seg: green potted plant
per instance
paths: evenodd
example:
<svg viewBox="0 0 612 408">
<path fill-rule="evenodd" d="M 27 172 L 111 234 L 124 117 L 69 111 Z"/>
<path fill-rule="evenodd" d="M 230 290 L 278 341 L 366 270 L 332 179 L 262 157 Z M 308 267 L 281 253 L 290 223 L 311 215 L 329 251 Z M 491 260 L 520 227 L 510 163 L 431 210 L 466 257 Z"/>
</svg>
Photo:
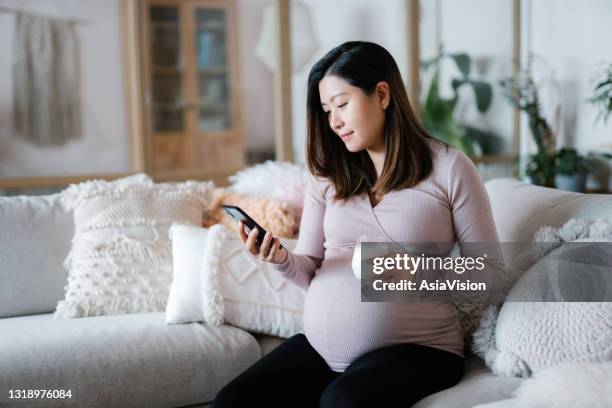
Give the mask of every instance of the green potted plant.
<svg viewBox="0 0 612 408">
<path fill-rule="evenodd" d="M 578 192 L 584 192 L 586 188 L 586 182 L 588 173 L 590 169 L 590 161 L 578 153 L 575 148 L 564 147 L 557 152 L 555 160 L 555 184 L 557 188 L 564 190 Z"/>
<path fill-rule="evenodd" d="M 454 117 L 454 111 L 459 98 L 459 88 L 466 86 L 472 88 L 476 101 L 476 106 L 479 112 L 483 113 L 487 111 L 491 104 L 492 98 L 492 87 L 488 82 L 472 79 L 470 75 L 471 67 L 471 59 L 466 53 L 457 53 L 453 54 L 441 52 L 435 57 L 420 64 L 424 72 L 433 70 L 422 108 L 422 122 L 425 129 L 435 137 L 463 151 L 470 157 L 477 157 L 496 149 L 502 139 L 491 133 L 458 123 Z M 451 86 L 453 93 L 451 98 L 443 98 L 439 93 L 440 73 L 440 65 L 443 59 L 453 60 L 461 75 L 452 79 Z"/>
<path fill-rule="evenodd" d="M 527 115 L 529 128 L 537 148 L 537 152 L 528 156 L 525 172 L 533 184 L 550 187 L 554 187 L 555 167 L 555 137 L 550 127 L 542 114 L 537 85 L 533 80 L 530 69 L 526 68 L 519 71 L 516 76 L 499 80 L 503 95 L 516 107 Z"/>
<path fill-rule="evenodd" d="M 612 114 L 612 63 L 602 64 L 600 69 L 596 73 L 593 81 L 594 93 L 592 97 L 587 100 L 594 105 L 598 108 L 598 115 L 596 118 L 596 122 L 603 119 L 604 125 Z"/>
</svg>

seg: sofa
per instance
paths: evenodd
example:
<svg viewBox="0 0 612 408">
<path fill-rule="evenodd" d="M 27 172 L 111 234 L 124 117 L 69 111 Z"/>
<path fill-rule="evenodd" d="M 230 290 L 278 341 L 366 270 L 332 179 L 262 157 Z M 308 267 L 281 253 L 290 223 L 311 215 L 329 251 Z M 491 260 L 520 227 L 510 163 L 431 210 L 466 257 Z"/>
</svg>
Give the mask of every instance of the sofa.
<svg viewBox="0 0 612 408">
<path fill-rule="evenodd" d="M 53 319 L 53 313 L 59 300 L 63 299 L 67 276 L 62 264 L 70 248 L 74 228 L 72 215 L 63 209 L 57 195 L 0 198 L 0 406 L 157 407 L 209 406 L 217 392 L 234 377 L 282 342 L 280 338 L 252 333 L 227 325 L 217 327 L 199 323 L 166 325 L 164 313 L 147 313 L 89 317 L 74 319 Z M 560 226 L 571 217 L 612 218 L 612 196 L 578 194 L 529 185 L 513 179 L 499 179 L 486 182 L 501 242 L 528 242 L 538 228 L 545 225 Z M 466 369 L 460 384 L 426 398 L 415 404 L 416 408 L 450 408 L 469 407 L 510 398 L 524 379 L 494 376 L 479 357 L 472 354 L 466 356 Z M 18 390 L 58 390 L 43 399 L 23 399 L 9 398 Z M 58 398 L 61 389 L 65 398 Z"/>
</svg>

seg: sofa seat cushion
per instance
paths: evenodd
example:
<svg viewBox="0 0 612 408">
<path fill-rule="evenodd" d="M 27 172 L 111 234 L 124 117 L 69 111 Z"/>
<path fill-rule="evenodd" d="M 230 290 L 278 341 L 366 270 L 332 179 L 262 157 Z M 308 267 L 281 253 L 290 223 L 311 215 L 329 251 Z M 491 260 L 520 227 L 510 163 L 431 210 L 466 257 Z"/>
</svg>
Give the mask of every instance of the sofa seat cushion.
<svg viewBox="0 0 612 408">
<path fill-rule="evenodd" d="M 263 356 L 271 352 L 272 351 L 285 341 L 288 339 L 279 337 L 256 333 L 251 333 L 257 341 L 260 347 Z"/>
<path fill-rule="evenodd" d="M 472 407 L 476 405 L 507 399 L 513 397 L 514 392 L 524 380 L 520 378 L 512 377 L 499 377 L 494 375 L 486 366 L 483 360 L 472 354 L 466 357 L 465 371 L 462 379 L 457 385 L 429 396 L 418 402 L 413 408 L 459 408 Z"/>
<path fill-rule="evenodd" d="M 211 401 L 224 385 L 261 357 L 261 352 L 257 341 L 247 332 L 231 326 L 211 326 L 203 324 L 165 325 L 165 313 L 145 313 L 62 320 L 55 319 L 49 314 L 0 319 L 0 405 L 8 402 L 8 389 L 63 389 L 72 391 L 72 399 L 44 400 L 45 406 L 79 406 L 83 407 L 136 406 L 158 407 L 181 406 Z"/>
</svg>

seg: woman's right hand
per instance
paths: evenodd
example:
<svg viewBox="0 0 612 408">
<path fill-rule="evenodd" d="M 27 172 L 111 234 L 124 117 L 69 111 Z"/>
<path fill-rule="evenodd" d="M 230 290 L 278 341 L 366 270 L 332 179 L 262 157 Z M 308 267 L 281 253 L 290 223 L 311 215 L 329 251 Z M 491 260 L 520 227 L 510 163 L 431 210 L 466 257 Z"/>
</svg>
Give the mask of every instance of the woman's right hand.
<svg viewBox="0 0 612 408">
<path fill-rule="evenodd" d="M 280 240 L 273 237 L 271 232 L 268 230 L 259 249 L 256 242 L 259 230 L 255 229 L 251 230 L 247 236 L 245 229 L 245 225 L 242 221 L 238 221 L 238 234 L 248 251 L 263 261 L 276 264 L 280 264 L 286 260 L 288 256 L 288 250 L 284 247 L 279 249 L 280 245 Z"/>
</svg>

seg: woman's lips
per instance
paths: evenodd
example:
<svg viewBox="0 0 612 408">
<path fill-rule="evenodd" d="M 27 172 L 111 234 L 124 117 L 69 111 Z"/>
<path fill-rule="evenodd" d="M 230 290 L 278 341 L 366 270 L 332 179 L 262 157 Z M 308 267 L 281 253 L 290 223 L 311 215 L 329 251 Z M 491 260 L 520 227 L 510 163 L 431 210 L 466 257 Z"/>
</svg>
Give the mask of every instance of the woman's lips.
<svg viewBox="0 0 612 408">
<path fill-rule="evenodd" d="M 344 134 L 340 135 L 341 139 L 344 141 L 348 140 L 353 133 L 353 131 L 349 132 L 348 132 Z"/>
</svg>

